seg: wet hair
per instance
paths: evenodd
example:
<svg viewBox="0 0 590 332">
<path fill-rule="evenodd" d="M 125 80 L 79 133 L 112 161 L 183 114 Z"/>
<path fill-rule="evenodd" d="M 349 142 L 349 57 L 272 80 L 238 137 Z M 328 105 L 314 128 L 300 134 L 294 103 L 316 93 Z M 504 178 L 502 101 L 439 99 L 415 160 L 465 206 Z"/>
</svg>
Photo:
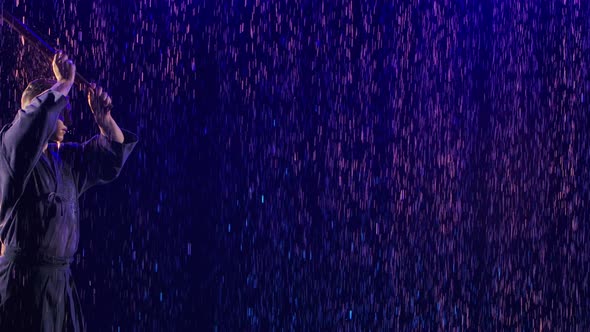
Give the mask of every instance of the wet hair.
<svg viewBox="0 0 590 332">
<path fill-rule="evenodd" d="M 55 85 L 57 81 L 53 79 L 47 79 L 43 78 L 41 79 L 37 79 L 29 83 L 25 90 L 23 91 L 21 99 L 21 106 L 23 109 L 27 105 L 36 97 L 45 91 L 49 89 Z M 71 113 L 68 105 L 60 115 L 60 119 L 68 126 L 72 124 Z"/>
<path fill-rule="evenodd" d="M 38 79 L 29 83 L 25 90 L 23 91 L 21 99 L 21 107 L 28 105 L 34 98 L 43 92 L 47 90 L 57 83 L 57 81 L 50 79 Z"/>
</svg>

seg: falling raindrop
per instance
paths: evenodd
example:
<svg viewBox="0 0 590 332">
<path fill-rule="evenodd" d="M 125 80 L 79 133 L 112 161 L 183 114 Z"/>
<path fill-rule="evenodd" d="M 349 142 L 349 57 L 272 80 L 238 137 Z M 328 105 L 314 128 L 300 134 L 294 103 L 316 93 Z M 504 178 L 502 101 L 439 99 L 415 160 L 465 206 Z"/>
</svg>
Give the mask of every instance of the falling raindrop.
<svg viewBox="0 0 590 332">
<path fill-rule="evenodd" d="M 3 8 L 16 14 L 53 46 L 68 52 L 82 75 L 104 87 L 113 99 L 112 116 L 121 127 L 138 134 L 140 142 L 117 180 L 81 195 L 79 254 L 72 268 L 87 323 L 96 330 L 221 330 L 475 330 L 544 330 L 581 329 L 588 324 L 586 271 L 590 257 L 587 248 L 590 194 L 589 116 L 587 103 L 589 50 L 588 6 L 579 1 L 331 1 L 321 0 L 249 1 L 221 0 L 59 1 L 19 0 L 3 2 Z M 3 125 L 12 122 L 26 84 L 35 78 L 53 76 L 47 58 L 5 24 L 0 25 L 0 99 Z M 99 133 L 82 88 L 70 93 L 74 122 L 68 141 L 82 142 Z"/>
</svg>

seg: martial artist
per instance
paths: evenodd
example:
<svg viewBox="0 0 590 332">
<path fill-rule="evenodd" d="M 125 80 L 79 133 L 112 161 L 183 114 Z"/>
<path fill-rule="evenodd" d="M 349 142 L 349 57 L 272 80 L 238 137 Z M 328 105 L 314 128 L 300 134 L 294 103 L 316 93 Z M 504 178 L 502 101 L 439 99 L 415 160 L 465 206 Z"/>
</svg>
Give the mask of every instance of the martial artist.
<svg viewBox="0 0 590 332">
<path fill-rule="evenodd" d="M 73 85 L 76 71 L 75 65 L 64 53 L 60 52 L 53 58 L 52 67 L 56 80 L 37 80 L 32 82 L 22 94 L 21 108 L 11 123 L 4 126 L 0 132 L 0 240 L 2 247 L 0 262 L 0 331 L 86 331 L 86 326 L 70 268 L 79 240 L 79 214 L 78 197 L 92 186 L 109 182 L 116 178 L 137 142 L 137 137 L 130 132 L 119 128 L 111 114 L 112 102 L 107 93 L 95 85 L 90 86 L 88 97 L 89 105 L 101 133 L 83 143 L 63 143 L 70 114 L 68 95 Z"/>
</svg>

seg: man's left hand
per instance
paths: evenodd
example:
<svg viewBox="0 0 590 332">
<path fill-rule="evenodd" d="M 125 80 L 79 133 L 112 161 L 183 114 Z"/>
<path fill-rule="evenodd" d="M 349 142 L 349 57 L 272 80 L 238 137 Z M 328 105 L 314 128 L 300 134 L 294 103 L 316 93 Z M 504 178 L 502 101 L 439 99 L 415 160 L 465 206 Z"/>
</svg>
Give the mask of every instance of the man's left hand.
<svg viewBox="0 0 590 332">
<path fill-rule="evenodd" d="M 95 83 L 92 83 L 88 92 L 88 102 L 91 110 L 98 125 L 101 127 L 108 125 L 111 119 L 111 115 L 112 103 L 111 97 L 99 86 L 97 87 Z"/>
</svg>

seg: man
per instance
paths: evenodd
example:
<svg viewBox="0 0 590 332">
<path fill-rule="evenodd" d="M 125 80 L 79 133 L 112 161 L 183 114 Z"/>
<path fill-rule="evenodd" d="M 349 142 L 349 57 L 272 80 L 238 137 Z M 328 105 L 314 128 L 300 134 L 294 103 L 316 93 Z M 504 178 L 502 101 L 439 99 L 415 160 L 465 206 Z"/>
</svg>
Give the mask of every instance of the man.
<svg viewBox="0 0 590 332">
<path fill-rule="evenodd" d="M 137 141 L 137 137 L 130 132 L 120 129 L 111 115 L 111 98 L 99 87 L 92 85 L 88 94 L 88 99 L 94 118 L 100 129 L 100 133 L 85 143 L 62 143 L 67 129 L 66 124 L 69 118 L 69 104 L 67 96 L 74 82 L 76 68 L 66 55 L 60 52 L 53 59 L 52 65 L 56 80 L 38 80 L 31 83 L 23 93 L 20 110 L 13 121 L 0 130 L 0 240 L 2 244 L 2 255 L 0 259 L 0 331 L 86 331 L 78 296 L 71 273 L 70 264 L 77 249 L 79 237 L 79 218 L 78 197 L 92 186 L 115 180 Z"/>
</svg>

